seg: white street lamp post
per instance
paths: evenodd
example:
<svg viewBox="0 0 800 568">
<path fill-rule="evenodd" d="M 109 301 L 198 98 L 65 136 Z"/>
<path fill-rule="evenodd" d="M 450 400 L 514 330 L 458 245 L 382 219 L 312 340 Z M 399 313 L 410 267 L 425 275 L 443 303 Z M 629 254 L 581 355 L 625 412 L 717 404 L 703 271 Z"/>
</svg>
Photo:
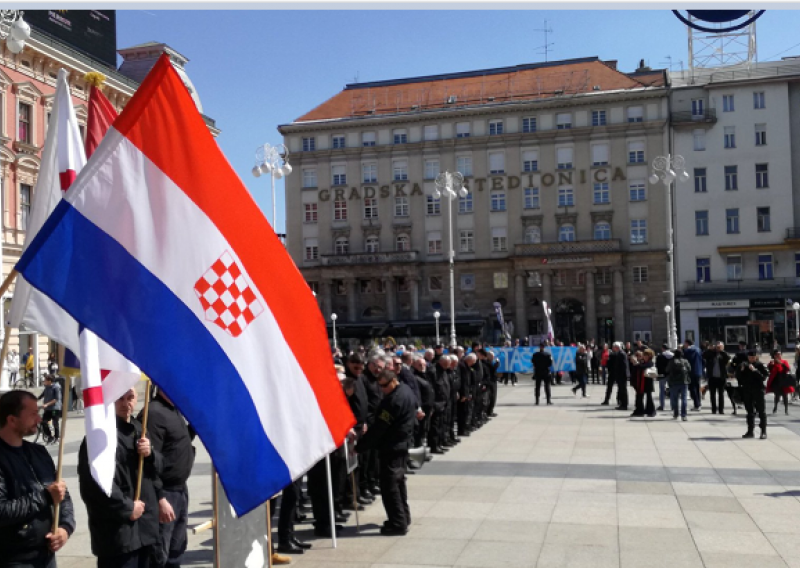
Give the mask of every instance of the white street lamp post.
<svg viewBox="0 0 800 568">
<path fill-rule="evenodd" d="M 440 312 L 435 310 L 434 314 L 435 322 L 436 345 L 439 345 L 440 341 L 439 324 Z"/>
<path fill-rule="evenodd" d="M 24 21 L 23 16 L 24 12 L 19 10 L 0 10 L 0 40 L 6 40 L 6 44 L 8 48 L 12 53 L 17 54 L 21 52 L 24 48 L 26 40 L 30 38 L 30 26 Z"/>
<path fill-rule="evenodd" d="M 337 342 L 336 331 L 336 321 L 338 317 L 336 313 L 332 313 L 330 317 L 332 323 L 332 327 L 333 339 L 334 349 L 338 348 Z"/>
<path fill-rule="evenodd" d="M 450 347 L 454 349 L 457 345 L 455 322 L 454 271 L 454 255 L 452 217 L 452 203 L 458 197 L 467 197 L 468 191 L 463 185 L 464 178 L 462 174 L 458 172 L 451 173 L 446 171 L 437 176 L 435 182 L 436 189 L 434 190 L 433 197 L 438 199 L 445 196 L 448 202 L 449 267 L 450 281 L 450 308 L 451 328 Z"/>
<path fill-rule="evenodd" d="M 252 174 L 257 178 L 264 174 L 269 174 L 271 179 L 272 215 L 272 223 L 273 229 L 277 234 L 276 219 L 276 201 L 275 180 L 287 176 L 292 172 L 292 168 L 289 162 L 289 152 L 285 145 L 281 144 L 274 146 L 267 143 L 257 148 L 255 153 L 256 163 L 252 170 Z"/>
<path fill-rule="evenodd" d="M 669 154 L 665 156 L 658 156 L 652 162 L 653 172 L 649 179 L 651 184 L 655 184 L 660 181 L 664 183 L 667 189 L 666 209 L 667 219 L 667 248 L 668 303 L 669 311 L 665 309 L 667 313 L 669 330 L 669 347 L 675 349 L 678 345 L 678 340 L 675 307 L 675 283 L 673 217 L 672 213 L 673 205 L 673 197 L 672 182 L 676 179 L 682 182 L 689 180 L 689 175 L 685 170 L 685 159 L 680 155 L 673 156 Z"/>
<path fill-rule="evenodd" d="M 795 348 L 800 344 L 800 303 L 794 302 L 791 308 L 794 310 L 795 314 L 796 336 L 795 334 Z"/>
</svg>

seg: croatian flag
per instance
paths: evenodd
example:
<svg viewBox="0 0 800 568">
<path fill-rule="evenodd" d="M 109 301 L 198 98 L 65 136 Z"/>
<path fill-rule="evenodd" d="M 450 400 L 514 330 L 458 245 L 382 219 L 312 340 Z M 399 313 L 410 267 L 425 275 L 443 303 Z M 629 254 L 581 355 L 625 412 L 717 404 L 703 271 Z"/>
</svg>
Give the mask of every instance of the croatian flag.
<svg viewBox="0 0 800 568">
<path fill-rule="evenodd" d="M 165 391 L 197 431 L 212 458 L 232 506 L 239 516 L 257 507 L 341 444 L 354 421 L 332 363 L 324 321 L 313 294 L 249 193 L 222 154 L 166 54 L 160 58 L 16 267 L 26 279 L 140 368 Z"/>
<path fill-rule="evenodd" d="M 10 313 L 11 325 L 17 327 L 23 323 L 28 327 L 48 336 L 76 352 L 84 341 L 90 341 L 93 360 L 84 360 L 81 385 L 84 400 L 87 447 L 92 475 L 102 489 L 110 495 L 115 467 L 116 425 L 114 402 L 140 380 L 141 372 L 117 352 L 85 330 L 79 337 L 77 321 L 43 293 L 34 289 L 21 275 L 17 280 Z M 42 157 L 42 162 L 33 201 L 24 250 L 28 249 L 47 218 L 55 208 L 86 163 L 84 150 L 66 79 L 66 71 L 61 69 L 58 74 L 55 102 Z"/>
</svg>

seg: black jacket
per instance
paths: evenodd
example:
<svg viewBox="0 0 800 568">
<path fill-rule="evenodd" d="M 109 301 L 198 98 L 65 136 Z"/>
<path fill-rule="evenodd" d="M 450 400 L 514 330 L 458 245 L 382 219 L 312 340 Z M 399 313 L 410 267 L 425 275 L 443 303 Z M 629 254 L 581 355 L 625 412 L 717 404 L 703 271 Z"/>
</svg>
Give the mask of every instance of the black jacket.
<svg viewBox="0 0 800 568">
<path fill-rule="evenodd" d="M 765 366 L 759 360 L 752 364 L 754 370 L 750 370 L 750 365 L 749 360 L 739 364 L 736 376 L 739 386 L 746 392 L 765 392 L 765 385 L 764 381 L 768 378 L 769 373 Z"/>
<path fill-rule="evenodd" d="M 576 355 L 575 365 L 576 367 L 576 373 L 582 375 L 586 375 L 588 371 L 589 359 L 587 352 L 582 353 L 578 352 Z"/>
<path fill-rule="evenodd" d="M 702 355 L 703 362 L 705 370 L 705 376 L 711 380 L 714 367 L 714 362 L 718 357 L 719 374 L 719 378 L 724 380 L 727 376 L 727 368 L 730 361 L 730 356 L 727 352 L 708 349 Z"/>
<path fill-rule="evenodd" d="M 347 368 L 346 376 L 354 379 L 354 391 L 352 395 L 347 398 L 352 412 L 356 420 L 356 425 L 357 431 L 360 431 L 360 427 L 367 422 L 367 390 L 365 386 L 366 379 L 361 375 L 355 376 Z"/>
<path fill-rule="evenodd" d="M 420 387 L 416 378 L 414 370 L 407 366 L 403 365 L 399 374 L 398 375 L 398 380 L 410 388 L 415 397 L 417 404 L 417 408 L 421 408 L 423 403 L 423 399 Z"/>
<path fill-rule="evenodd" d="M 426 378 L 427 373 L 422 373 L 415 369 L 414 372 L 414 376 L 420 391 L 420 406 L 427 415 L 434 405 L 435 393 L 434 395 L 433 385 Z"/>
<path fill-rule="evenodd" d="M 537 351 L 532 357 L 532 361 L 534 376 L 535 378 L 544 379 L 549 379 L 550 375 L 550 369 L 554 363 L 551 354 L 546 351 Z"/>
<path fill-rule="evenodd" d="M 52 500 L 46 487 L 55 481 L 56 473 L 52 458 L 43 446 L 24 441 L 21 447 L 13 447 L 0 440 L 0 564 L 13 560 L 22 563 L 50 555 L 45 535 L 51 531 L 53 518 Z M 71 498 L 68 492 L 61 505 L 59 524 L 71 536 L 76 526 Z"/>
<path fill-rule="evenodd" d="M 362 452 L 373 448 L 379 451 L 406 451 L 413 436 L 414 426 L 416 422 L 416 402 L 412 392 L 404 383 L 399 383 L 396 388 L 382 399 L 377 409 L 375 422 L 357 444 L 357 451 Z"/>
<path fill-rule="evenodd" d="M 470 367 L 463 359 L 459 363 L 457 368 L 459 381 L 459 387 L 458 392 L 461 399 L 472 395 L 473 389 L 475 385 L 475 381 L 474 366 Z"/>
<path fill-rule="evenodd" d="M 437 412 L 441 412 L 445 410 L 447 404 L 451 397 L 450 373 L 444 369 L 437 363 L 434 368 L 434 372 L 435 380 L 433 381 L 434 395 L 434 407 Z"/>
<path fill-rule="evenodd" d="M 630 377 L 630 370 L 628 356 L 623 349 L 617 352 L 611 351 L 610 350 L 607 365 L 609 380 L 614 381 L 624 386 Z"/>
<path fill-rule="evenodd" d="M 367 366 L 361 376 L 363 380 L 362 383 L 365 388 L 367 399 L 367 423 L 370 427 L 374 422 L 377 408 L 382 398 L 382 392 L 377 382 L 377 378 L 372 373 Z"/>
<path fill-rule="evenodd" d="M 191 473 L 195 457 L 195 450 L 192 445 L 193 435 L 190 431 L 185 419 L 175 407 L 164 400 L 160 397 L 156 397 L 150 404 L 147 436 L 150 440 L 153 447 L 163 456 L 163 470 L 155 484 L 157 495 L 161 498 L 161 489 L 178 490 L 184 488 Z M 141 421 L 141 413 L 137 418 Z"/>
<path fill-rule="evenodd" d="M 159 537 L 158 502 L 154 483 L 162 472 L 163 464 L 161 455 L 155 448 L 144 462 L 141 499 L 145 504 L 145 511 L 137 521 L 130 521 L 138 473 L 138 454 L 135 448 L 136 441 L 141 437 L 142 425 L 132 418 L 129 423 L 117 418 L 117 444 L 115 460 L 115 471 L 111 495 L 107 496 L 94 480 L 91 474 L 85 437 L 79 451 L 78 471 L 81 495 L 87 509 L 92 552 L 99 557 L 125 554 L 156 543 Z"/>
</svg>

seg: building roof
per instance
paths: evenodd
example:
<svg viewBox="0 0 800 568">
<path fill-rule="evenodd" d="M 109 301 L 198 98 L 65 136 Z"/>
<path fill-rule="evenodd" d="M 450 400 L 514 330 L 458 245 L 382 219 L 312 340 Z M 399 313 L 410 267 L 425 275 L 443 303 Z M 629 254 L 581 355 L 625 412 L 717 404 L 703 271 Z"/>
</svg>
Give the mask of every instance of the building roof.
<svg viewBox="0 0 800 568">
<path fill-rule="evenodd" d="M 347 84 L 343 90 L 295 121 L 302 122 L 394 114 L 421 110 L 448 109 L 468 106 L 540 100 L 577 94 L 665 86 L 665 75 L 663 71 L 625 74 L 616 69 L 616 62 L 604 62 L 595 57 L 522 65 L 500 68 L 365 83 Z"/>
</svg>

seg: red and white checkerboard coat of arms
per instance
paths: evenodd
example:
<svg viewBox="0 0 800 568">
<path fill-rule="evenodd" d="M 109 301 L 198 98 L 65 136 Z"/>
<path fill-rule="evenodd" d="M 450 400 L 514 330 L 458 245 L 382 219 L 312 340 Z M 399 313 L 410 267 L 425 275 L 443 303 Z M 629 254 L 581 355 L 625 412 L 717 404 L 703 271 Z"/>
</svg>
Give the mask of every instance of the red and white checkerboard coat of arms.
<svg viewBox="0 0 800 568">
<path fill-rule="evenodd" d="M 264 311 L 252 288 L 243 274 L 241 268 L 227 250 L 214 263 L 195 284 L 194 290 L 202 305 L 206 320 L 218 325 L 233 337 L 238 337 L 250 323 Z"/>
</svg>

